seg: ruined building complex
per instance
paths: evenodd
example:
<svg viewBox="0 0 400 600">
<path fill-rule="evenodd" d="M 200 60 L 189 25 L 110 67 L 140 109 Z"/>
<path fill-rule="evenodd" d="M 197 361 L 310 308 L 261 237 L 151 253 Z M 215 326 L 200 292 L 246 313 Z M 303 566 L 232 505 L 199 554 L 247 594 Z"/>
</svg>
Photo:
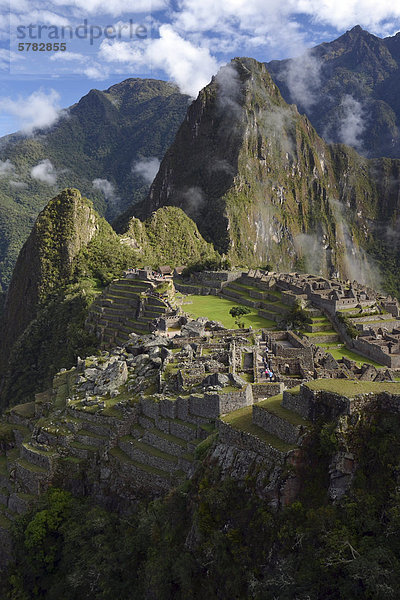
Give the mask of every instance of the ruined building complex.
<svg viewBox="0 0 400 600">
<path fill-rule="evenodd" d="M 24 512 L 49 485 L 60 485 L 76 494 L 89 495 L 98 503 L 124 511 L 143 494 L 160 495 L 193 474 L 203 448 L 211 448 L 211 459 L 221 467 L 221 473 L 241 479 L 254 474 L 257 493 L 278 508 L 295 498 L 299 484 L 296 470 L 302 459 L 302 445 L 315 422 L 345 416 L 374 403 L 382 403 L 390 410 L 399 411 L 400 327 L 398 302 L 354 283 L 335 282 L 308 275 L 266 273 L 259 271 L 228 273 L 203 273 L 187 278 L 166 278 L 147 271 L 130 271 L 124 279 L 112 283 L 94 302 L 85 326 L 99 337 L 103 350 L 98 355 L 79 359 L 73 369 L 61 371 L 54 379 L 52 388 L 36 396 L 35 401 L 10 408 L 3 417 L 0 466 L 0 528 L 3 558 L 7 558 L 10 524 L 17 514 Z M 182 292 L 215 294 L 256 310 L 273 324 L 262 330 L 243 329 L 226 330 L 210 316 L 192 320 L 186 312 L 190 307 L 176 298 L 175 288 Z M 346 492 L 354 470 L 354 457 L 340 454 L 331 469 L 330 496 L 337 499 Z M 377 361 L 382 368 L 345 357 L 336 360 L 328 350 L 344 344 Z M 302 331 L 287 330 L 284 325 L 294 305 L 301 303 L 308 318 Z"/>
</svg>

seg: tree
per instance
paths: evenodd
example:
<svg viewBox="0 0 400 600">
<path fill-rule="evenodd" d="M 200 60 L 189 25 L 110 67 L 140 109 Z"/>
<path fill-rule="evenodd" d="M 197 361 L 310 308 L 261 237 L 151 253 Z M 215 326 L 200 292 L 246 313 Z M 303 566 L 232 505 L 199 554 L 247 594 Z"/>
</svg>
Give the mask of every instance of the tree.
<svg viewBox="0 0 400 600">
<path fill-rule="evenodd" d="M 304 329 L 305 325 L 310 322 L 310 318 L 306 311 L 303 309 L 298 301 L 292 306 L 292 307 L 283 320 L 282 325 L 288 329 L 296 329 L 300 330 Z"/>
<path fill-rule="evenodd" d="M 244 323 L 240 318 L 247 314 L 248 314 L 252 311 L 250 309 L 244 306 L 235 306 L 231 308 L 229 312 L 234 319 L 235 319 L 235 324 L 236 324 L 238 328 L 244 328 Z"/>
</svg>

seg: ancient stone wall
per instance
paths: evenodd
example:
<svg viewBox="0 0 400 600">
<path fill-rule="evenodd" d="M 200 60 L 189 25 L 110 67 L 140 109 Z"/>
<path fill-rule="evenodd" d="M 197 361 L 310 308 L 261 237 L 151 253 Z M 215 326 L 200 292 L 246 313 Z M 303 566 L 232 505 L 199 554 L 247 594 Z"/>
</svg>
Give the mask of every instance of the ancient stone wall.
<svg viewBox="0 0 400 600">
<path fill-rule="evenodd" d="M 364 340 L 361 336 L 353 341 L 353 347 L 360 353 L 366 356 L 371 359 L 376 361 L 390 368 L 396 369 L 400 368 L 400 354 L 390 354 L 386 352 L 381 348 L 377 344 L 371 343 L 367 340 Z"/>
<path fill-rule="evenodd" d="M 268 398 L 283 392 L 284 383 L 267 382 L 262 383 L 252 384 L 252 390 L 254 401 L 255 403 L 261 399 Z"/>
<path fill-rule="evenodd" d="M 307 420 L 311 412 L 311 405 L 309 401 L 304 396 L 301 392 L 292 394 L 286 389 L 283 393 L 282 407 L 294 412 L 298 414 L 303 418 Z"/>
<path fill-rule="evenodd" d="M 237 430 L 227 423 L 221 421 L 218 422 L 219 442 L 258 454 L 268 461 L 270 467 L 284 464 L 286 453 L 280 451 L 273 447 L 268 445 L 258 438 L 246 432 Z"/>
<path fill-rule="evenodd" d="M 300 443 L 303 432 L 304 434 L 304 429 L 300 426 L 296 426 L 269 411 L 262 407 L 255 404 L 253 407 L 252 419 L 254 424 L 262 428 L 268 433 L 277 437 L 288 444 L 296 445 Z"/>
</svg>

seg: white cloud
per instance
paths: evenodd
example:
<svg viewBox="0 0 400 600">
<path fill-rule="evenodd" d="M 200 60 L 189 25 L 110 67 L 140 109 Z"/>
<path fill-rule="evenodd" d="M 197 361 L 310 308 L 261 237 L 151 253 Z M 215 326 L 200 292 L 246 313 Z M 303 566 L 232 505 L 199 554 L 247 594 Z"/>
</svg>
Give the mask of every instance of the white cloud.
<svg viewBox="0 0 400 600">
<path fill-rule="evenodd" d="M 90 79 L 99 80 L 103 80 L 108 78 L 109 76 L 109 69 L 106 67 L 100 65 L 93 64 L 93 65 L 88 67 L 84 69 L 83 73 Z"/>
<path fill-rule="evenodd" d="M 267 34 L 276 40 L 286 33 L 284 29 L 276 29 L 277 24 L 285 23 L 291 27 L 295 18 L 302 14 L 309 16 L 315 21 L 341 30 L 359 24 L 364 27 L 378 30 L 386 27 L 388 20 L 400 18 L 400 4 L 389 0 L 381 0 L 377 2 L 373 0 L 288 0 L 284 3 L 279 0 L 234 0 L 227 2 L 223 0 L 181 0 L 180 11 L 175 14 L 176 25 L 187 31 L 224 31 L 234 29 L 238 31 L 247 31 L 249 35 L 260 36 Z"/>
<path fill-rule="evenodd" d="M 396 18 L 400 18 L 400 4 L 391 0 L 380 0 L 377 2 L 374 0 L 296 0 L 295 4 L 299 12 L 314 16 L 315 20 L 332 26 L 341 29 L 347 28 L 359 24 L 364 27 L 378 30 L 386 24 L 381 22 Z"/>
<path fill-rule="evenodd" d="M 44 159 L 39 163 L 31 169 L 31 174 L 32 178 L 36 179 L 41 182 L 46 184 L 52 186 L 56 184 L 57 177 L 57 173 L 55 168 L 49 159 Z"/>
<path fill-rule="evenodd" d="M 352 146 L 358 150 L 362 150 L 362 142 L 361 137 L 365 127 L 365 116 L 362 104 L 350 95 L 345 95 L 342 100 L 341 105 L 342 116 L 339 129 L 339 133 L 341 141 L 346 144 Z"/>
<path fill-rule="evenodd" d="M 50 60 L 53 61 L 63 61 L 72 62 L 76 61 L 81 62 L 86 62 L 88 59 L 88 57 L 80 53 L 66 51 L 64 52 L 56 52 L 50 56 Z"/>
<path fill-rule="evenodd" d="M 127 13 L 149 13 L 153 10 L 158 10 L 166 8 L 167 4 L 166 0 L 53 0 L 54 5 L 63 6 L 75 7 L 82 11 L 92 14 L 109 14 L 114 16 L 118 16 Z"/>
<path fill-rule="evenodd" d="M 204 87 L 209 81 L 212 75 L 217 71 L 218 65 L 216 59 L 212 56 L 207 48 L 193 45 L 190 41 L 184 39 L 177 34 L 170 25 L 164 25 L 160 27 L 160 38 L 152 41 L 148 48 L 148 56 L 151 62 L 155 67 L 163 69 L 179 86 L 183 92 L 196 96 L 200 89 Z"/>
<path fill-rule="evenodd" d="M 116 203 L 119 199 L 116 193 L 114 185 L 106 179 L 97 178 L 92 181 L 93 188 L 102 192 L 104 196 L 108 203 L 112 205 Z"/>
<path fill-rule="evenodd" d="M 15 167 L 13 163 L 8 159 L 4 161 L 0 160 L 0 177 L 6 177 L 12 175 L 15 171 Z"/>
<path fill-rule="evenodd" d="M 19 120 L 21 130 L 25 133 L 30 134 L 37 128 L 45 128 L 54 124 L 60 116 L 59 95 L 53 88 L 47 93 L 42 90 L 35 91 L 29 96 L 25 98 L 19 96 L 16 101 L 8 97 L 0 98 L 0 111 L 15 117 Z"/>
<path fill-rule="evenodd" d="M 115 62 L 131 64 L 133 68 L 145 66 L 164 70 L 167 75 L 178 84 L 182 92 L 187 93 L 192 96 L 196 96 L 200 89 L 208 83 L 212 75 L 217 71 L 218 63 L 207 48 L 194 44 L 183 38 L 173 30 L 172 25 L 162 25 L 159 30 L 160 38 L 147 40 L 140 46 L 136 43 L 106 40 L 100 44 L 100 59 L 110 63 Z"/>
<path fill-rule="evenodd" d="M 148 157 L 136 162 L 132 167 L 132 172 L 142 176 L 147 183 L 151 184 L 155 177 L 159 169 L 160 164 L 160 160 L 155 157 Z"/>
<path fill-rule="evenodd" d="M 11 186 L 17 189 L 23 189 L 28 187 L 26 183 L 19 181 L 15 180 L 11 180 L 9 183 Z"/>
<path fill-rule="evenodd" d="M 300 105 L 306 110 L 310 109 L 313 104 L 315 104 L 318 98 L 318 91 L 320 84 L 320 72 L 322 64 L 318 59 L 314 57 L 311 51 L 306 51 L 304 54 L 289 61 L 287 65 L 285 76 L 286 82 L 293 102 Z"/>
<path fill-rule="evenodd" d="M 19 53 L 7 50 L 8 49 L 0 49 L 0 71 L 8 71 L 12 63 L 19 61 L 25 60 L 25 57 Z"/>
</svg>

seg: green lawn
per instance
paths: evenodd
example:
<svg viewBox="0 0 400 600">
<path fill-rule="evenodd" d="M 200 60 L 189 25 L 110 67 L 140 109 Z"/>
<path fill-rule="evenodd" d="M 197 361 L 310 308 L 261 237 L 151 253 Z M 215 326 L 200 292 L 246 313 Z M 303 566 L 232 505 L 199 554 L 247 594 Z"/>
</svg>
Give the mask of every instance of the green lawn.
<svg viewBox="0 0 400 600">
<path fill-rule="evenodd" d="M 229 424 L 237 430 L 252 434 L 271 446 L 283 452 L 287 452 L 295 448 L 296 446 L 287 444 L 278 438 L 269 434 L 260 427 L 252 423 L 252 406 L 247 406 L 221 417 L 223 421 Z"/>
<path fill-rule="evenodd" d="M 378 363 L 355 352 L 348 349 L 343 345 L 339 346 L 338 345 L 324 344 L 317 344 L 327 350 L 337 361 L 344 357 L 348 358 L 357 362 L 358 366 L 360 366 L 365 363 L 373 365 L 378 368 L 383 368 L 383 365 Z"/>
<path fill-rule="evenodd" d="M 268 398 L 256 403 L 256 405 L 267 410 L 267 411 L 296 426 L 310 426 L 310 423 L 304 419 L 296 413 L 286 409 L 282 405 L 283 394 L 281 394 Z"/>
<path fill-rule="evenodd" d="M 236 302 L 210 295 L 206 296 L 192 295 L 188 295 L 184 300 L 183 310 L 193 317 L 206 317 L 212 320 L 220 321 L 226 328 L 232 329 L 236 328 L 235 320 L 228 312 L 234 306 L 241 305 Z M 276 322 L 263 318 L 258 315 L 256 309 L 250 309 L 250 313 L 241 318 L 246 327 L 252 326 L 254 329 L 265 328 L 276 329 Z"/>
<path fill-rule="evenodd" d="M 333 392 L 351 398 L 358 394 L 388 392 L 395 394 L 400 394 L 400 383 L 392 382 L 368 382 L 355 380 L 337 379 L 321 379 L 317 380 L 311 381 L 304 385 L 313 390 Z"/>
</svg>

